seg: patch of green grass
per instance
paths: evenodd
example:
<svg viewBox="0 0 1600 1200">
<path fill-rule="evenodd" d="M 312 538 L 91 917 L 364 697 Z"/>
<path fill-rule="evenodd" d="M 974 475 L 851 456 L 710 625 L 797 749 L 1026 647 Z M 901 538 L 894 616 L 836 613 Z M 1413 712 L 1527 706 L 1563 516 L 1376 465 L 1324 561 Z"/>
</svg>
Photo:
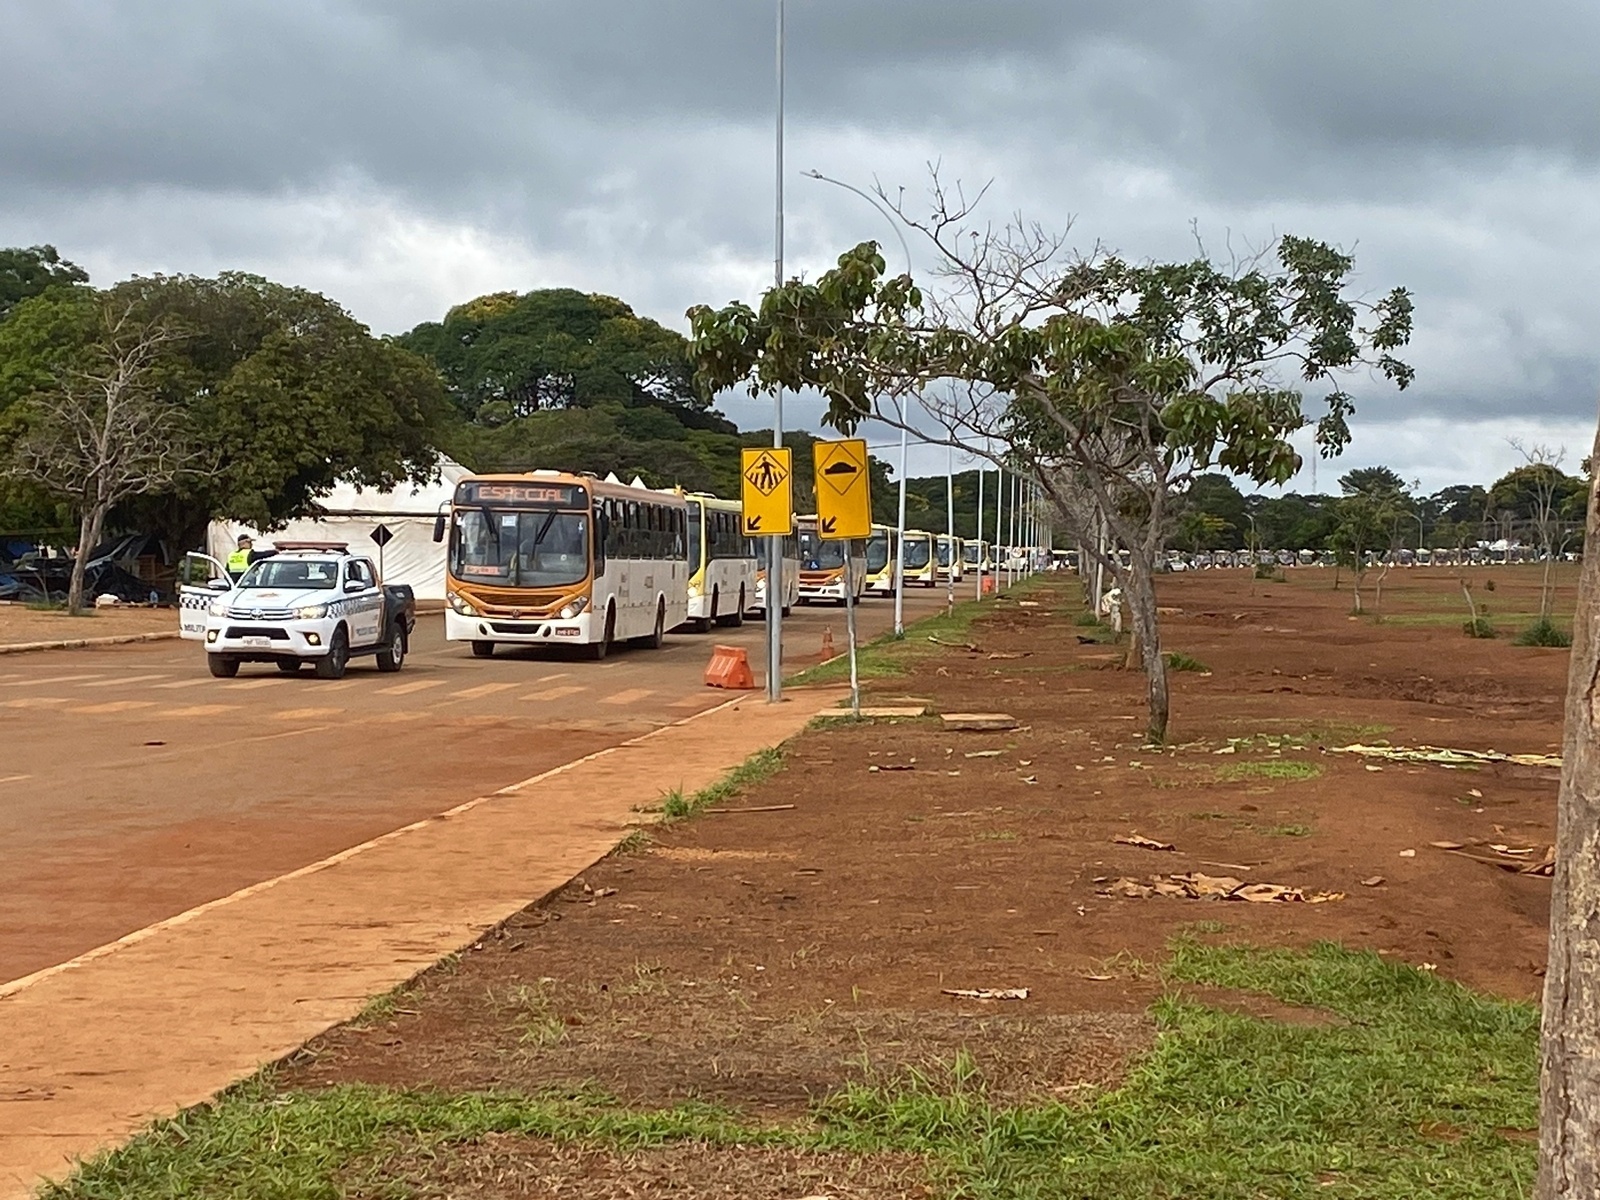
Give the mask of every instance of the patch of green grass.
<svg viewBox="0 0 1600 1200">
<path fill-rule="evenodd" d="M 653 844 L 653 839 L 645 830 L 637 828 L 628 833 L 616 846 L 613 850 L 613 855 L 624 856 L 646 852 Z"/>
<path fill-rule="evenodd" d="M 694 815 L 704 809 L 724 802 L 777 773 L 782 767 L 783 757 L 781 748 L 771 747 L 755 753 L 714 783 L 688 796 L 680 789 L 673 789 L 665 793 L 660 806 L 663 819 L 669 821 L 681 820 Z"/>
<path fill-rule="evenodd" d="M 1259 779 L 1286 781 L 1299 781 L 1312 779 L 1321 775 L 1322 767 L 1316 763 L 1290 759 L 1267 759 L 1232 763 L 1215 768 L 1218 781 L 1230 782 Z"/>
<path fill-rule="evenodd" d="M 1206 664 L 1181 651 L 1170 651 L 1165 656 L 1168 667 L 1171 671 L 1209 673 L 1210 669 Z"/>
<path fill-rule="evenodd" d="M 1571 646 L 1571 635 L 1548 618 L 1540 618 L 1520 631 L 1513 641 L 1516 646 L 1531 647 L 1566 648 Z"/>
<path fill-rule="evenodd" d="M 1495 639 L 1498 635 L 1498 631 L 1494 624 L 1486 617 L 1480 617 L 1463 622 L 1463 631 L 1467 637 L 1475 639 Z"/>
<path fill-rule="evenodd" d="M 891 632 L 857 648 L 857 675 L 861 680 L 896 677 L 906 674 L 916 660 L 936 654 L 948 648 L 944 643 L 960 646 L 971 640 L 971 627 L 978 618 L 996 608 L 996 599 L 958 601 L 951 613 L 940 612 L 906 626 L 903 638 L 895 638 Z M 791 687 L 848 682 L 850 675 L 848 656 L 844 652 L 844 638 L 838 637 L 836 644 L 842 652 L 835 659 L 801 671 L 785 680 Z M 1059 585 L 1047 580 L 1031 579 L 1016 585 L 1006 593 L 1006 599 L 1014 600 L 1027 597 L 1044 588 Z M 845 616 L 840 610 L 840 626 L 835 635 L 842 633 Z"/>
<path fill-rule="evenodd" d="M 1094 612 L 1083 612 L 1074 619 L 1074 624 L 1079 627 L 1094 627 L 1102 625 L 1101 619 Z"/>
<path fill-rule="evenodd" d="M 920 1153 L 953 1194 L 997 1200 L 1157 1199 L 1493 1200 L 1530 1194 L 1537 1148 L 1506 1133 L 1536 1125 L 1538 1016 L 1534 1006 L 1485 998 L 1427 972 L 1326 943 L 1305 951 L 1204 944 L 1180 937 L 1161 972 L 1171 989 L 1152 1009 L 1160 1036 L 1114 1091 L 1011 1107 L 992 1102 L 973 1056 L 844 1088 L 818 1103 L 809 1121 L 756 1126 L 706 1103 L 635 1112 L 594 1089 L 545 1094 L 404 1092 L 365 1085 L 278 1095 L 268 1074 L 146 1130 L 121 1148 L 93 1157 L 66 1184 L 46 1186 L 47 1200 L 110 1200 L 114 1197 L 322 1197 L 404 1194 L 405 1168 L 455 1144 L 501 1132 L 633 1149 L 688 1139 L 714 1146 L 785 1144 L 804 1148 Z M 1184 995 L 1184 983 L 1262 994 L 1327 1015 L 1324 1023 L 1289 1023 L 1211 1008 Z M 1113 959 L 1116 972 L 1152 972 L 1148 963 Z"/>
</svg>

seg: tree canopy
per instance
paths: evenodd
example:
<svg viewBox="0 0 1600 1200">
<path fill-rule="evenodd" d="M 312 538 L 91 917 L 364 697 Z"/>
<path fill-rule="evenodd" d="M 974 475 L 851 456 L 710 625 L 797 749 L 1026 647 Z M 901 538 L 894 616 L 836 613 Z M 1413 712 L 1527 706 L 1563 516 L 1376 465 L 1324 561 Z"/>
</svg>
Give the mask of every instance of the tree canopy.
<svg viewBox="0 0 1600 1200">
<path fill-rule="evenodd" d="M 27 247 L 0 248 L 0 320 L 4 319 L 13 307 L 22 300 L 41 293 L 54 286 L 89 282 L 87 271 L 61 257 L 53 245 Z"/>
</svg>

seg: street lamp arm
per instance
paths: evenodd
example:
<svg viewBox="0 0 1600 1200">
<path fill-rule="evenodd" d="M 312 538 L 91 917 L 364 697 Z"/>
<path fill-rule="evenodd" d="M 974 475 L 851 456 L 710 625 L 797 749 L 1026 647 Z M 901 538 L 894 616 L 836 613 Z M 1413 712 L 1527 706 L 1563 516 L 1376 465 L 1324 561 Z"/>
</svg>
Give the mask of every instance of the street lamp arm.
<svg viewBox="0 0 1600 1200">
<path fill-rule="evenodd" d="M 873 206 L 890 224 L 899 239 L 906 262 L 906 274 L 909 278 L 913 273 L 912 262 L 908 244 L 899 223 L 889 211 L 871 194 L 846 182 L 823 175 L 820 171 L 814 169 L 801 173 L 806 177 L 832 184 L 852 192 Z"/>
</svg>

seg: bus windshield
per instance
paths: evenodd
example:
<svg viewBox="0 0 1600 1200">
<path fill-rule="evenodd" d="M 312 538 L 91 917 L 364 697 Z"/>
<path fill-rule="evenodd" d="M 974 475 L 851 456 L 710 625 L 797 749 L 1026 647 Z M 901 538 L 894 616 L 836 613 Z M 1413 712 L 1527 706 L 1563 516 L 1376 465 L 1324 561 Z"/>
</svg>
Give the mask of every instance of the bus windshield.
<svg viewBox="0 0 1600 1200">
<path fill-rule="evenodd" d="M 485 509 L 458 509 L 451 550 L 451 574 L 464 582 L 517 587 L 560 587 L 582 582 L 588 571 L 588 514 L 580 512 L 551 510 L 495 510 Z"/>
<path fill-rule="evenodd" d="M 928 540 L 919 538 L 906 541 L 903 548 L 903 564 L 908 569 L 915 570 L 925 568 L 930 560 L 930 544 Z"/>
<path fill-rule="evenodd" d="M 962 558 L 965 563 L 977 565 L 980 561 L 980 552 L 981 548 L 978 543 L 968 543 L 963 546 L 962 554 Z"/>
<path fill-rule="evenodd" d="M 887 532 L 874 532 L 867 541 L 865 553 L 866 569 L 869 574 L 875 574 L 881 571 L 887 566 L 890 555 L 890 539 Z"/>
<path fill-rule="evenodd" d="M 806 531 L 800 534 L 800 557 L 803 567 L 808 570 L 830 570 L 842 568 L 845 563 L 844 540 L 821 539 L 816 532 Z"/>
<path fill-rule="evenodd" d="M 938 544 L 937 549 L 937 562 L 940 567 L 948 567 L 950 563 L 951 549 L 951 542 L 942 539 Z"/>
</svg>

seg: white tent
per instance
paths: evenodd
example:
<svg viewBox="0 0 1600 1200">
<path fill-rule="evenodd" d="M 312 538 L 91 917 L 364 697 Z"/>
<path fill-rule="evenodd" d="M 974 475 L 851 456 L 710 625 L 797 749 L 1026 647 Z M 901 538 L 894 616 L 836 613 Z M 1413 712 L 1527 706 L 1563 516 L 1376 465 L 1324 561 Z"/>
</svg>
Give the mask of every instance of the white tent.
<svg viewBox="0 0 1600 1200">
<path fill-rule="evenodd" d="M 366 551 L 382 563 L 384 582 L 411 585 L 418 600 L 444 600 L 445 546 L 431 540 L 435 518 L 453 496 L 456 483 L 471 472 L 442 455 L 438 465 L 439 478 L 430 484 L 404 484 L 388 492 L 341 483 L 318 502 L 321 516 L 291 521 L 286 527 L 268 534 L 240 524 L 213 520 L 207 534 L 207 552 L 224 562 L 241 534 L 252 535 L 258 548 L 267 548 L 279 540 L 346 541 L 353 551 Z M 381 550 L 370 538 L 380 524 L 394 536 Z"/>
</svg>

